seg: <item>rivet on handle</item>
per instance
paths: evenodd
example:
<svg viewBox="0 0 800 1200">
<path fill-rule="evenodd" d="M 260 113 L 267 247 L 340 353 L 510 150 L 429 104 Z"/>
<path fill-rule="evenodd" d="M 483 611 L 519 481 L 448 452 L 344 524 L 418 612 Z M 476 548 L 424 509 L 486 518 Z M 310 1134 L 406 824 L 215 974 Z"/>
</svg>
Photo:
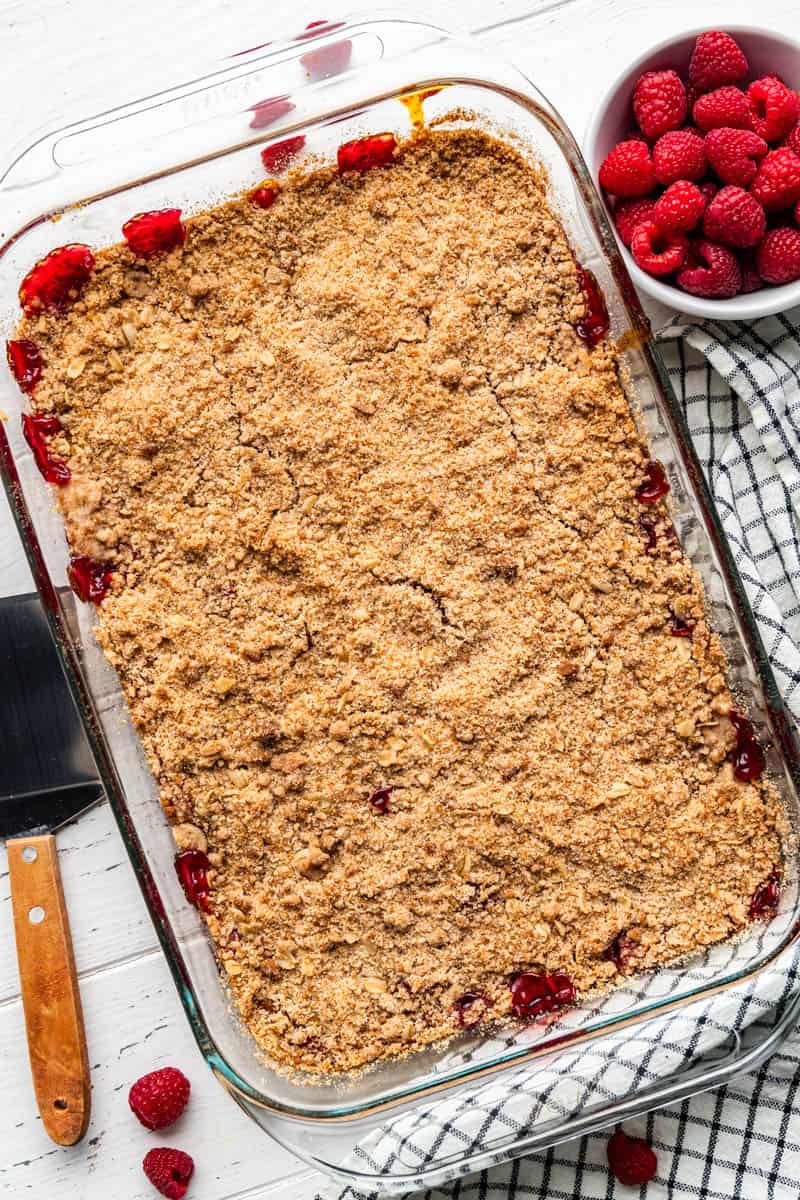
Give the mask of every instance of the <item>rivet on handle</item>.
<svg viewBox="0 0 800 1200">
<path fill-rule="evenodd" d="M 31 846 L 27 846 L 22 849 L 21 856 L 23 861 L 27 863 L 32 863 L 36 861 L 38 857 L 38 853 L 35 847 Z"/>
<path fill-rule="evenodd" d="M 38 925 L 44 921 L 45 917 L 45 910 L 40 906 L 33 906 L 28 913 L 28 918 L 31 924 Z"/>
</svg>

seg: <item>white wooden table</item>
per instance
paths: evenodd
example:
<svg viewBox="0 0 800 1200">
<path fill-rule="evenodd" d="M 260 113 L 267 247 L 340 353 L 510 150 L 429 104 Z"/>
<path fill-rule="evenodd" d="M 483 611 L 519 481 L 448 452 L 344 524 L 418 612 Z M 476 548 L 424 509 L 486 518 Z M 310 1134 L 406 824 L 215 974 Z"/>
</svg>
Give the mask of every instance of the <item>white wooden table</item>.
<svg viewBox="0 0 800 1200">
<path fill-rule="evenodd" d="M 0 1196 L 66 1200 L 144 1200 L 156 1196 L 141 1172 L 141 1158 L 155 1144 L 175 1144 L 194 1155 L 197 1170 L 189 1192 L 194 1200 L 275 1197 L 285 1200 L 311 1200 L 319 1177 L 253 1127 L 213 1080 L 194 1045 L 110 811 L 102 806 L 59 834 L 60 855 L 84 1004 L 93 1086 L 93 1118 L 87 1137 L 80 1146 L 65 1151 L 49 1142 L 36 1112 L 29 1075 L 17 975 L 4 851 L 0 851 L 0 1036 L 3 1102 L 0 1106 Z M 313 20 L 348 11 L 346 0 L 170 0 L 132 0 L 128 3 L 93 0 L 0 0 L 0 164 L 23 135 L 96 112 L 194 76 L 211 62 Z M 753 22 L 753 0 L 462 0 L 420 0 L 411 8 L 422 17 L 453 27 L 477 31 L 489 49 L 515 59 L 542 88 L 580 137 L 599 92 L 638 51 L 679 29 Z M 183 1068 L 193 1082 L 191 1109 L 175 1128 L 155 1139 L 140 1127 L 127 1108 L 127 1088 L 142 1073 L 169 1063 Z M 28 591 L 33 587 L 4 500 L 0 495 L 0 594 Z M 786 32 L 797 26 L 797 0 L 760 0 L 755 20 Z M 10 233 L 0 212 L 0 237 Z"/>
</svg>

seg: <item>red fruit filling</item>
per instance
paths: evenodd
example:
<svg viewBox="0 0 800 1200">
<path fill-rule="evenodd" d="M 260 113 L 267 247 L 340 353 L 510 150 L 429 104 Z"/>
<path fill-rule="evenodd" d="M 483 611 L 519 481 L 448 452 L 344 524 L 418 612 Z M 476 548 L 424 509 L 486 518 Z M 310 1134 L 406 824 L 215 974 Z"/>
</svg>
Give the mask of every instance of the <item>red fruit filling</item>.
<svg viewBox="0 0 800 1200">
<path fill-rule="evenodd" d="M 657 523 L 654 517 L 648 513 L 644 513 L 639 516 L 639 527 L 645 538 L 647 551 L 651 552 L 655 550 L 657 546 Z"/>
<path fill-rule="evenodd" d="M 180 219 L 182 210 L 176 208 L 137 214 L 123 225 L 122 232 L 132 253 L 138 257 L 147 259 L 169 251 L 183 244 L 186 238 L 186 230 Z"/>
<path fill-rule="evenodd" d="M 287 167 L 305 146 L 305 138 L 302 134 L 272 144 L 261 151 L 261 158 L 265 170 L 270 173 L 279 173 Z"/>
<path fill-rule="evenodd" d="M 382 133 L 354 140 L 340 145 L 337 154 L 337 166 L 340 174 L 349 171 L 365 172 L 375 166 L 389 166 L 393 161 L 397 141 L 392 133 Z"/>
<path fill-rule="evenodd" d="M 618 971 L 622 972 L 636 952 L 637 944 L 630 939 L 625 931 L 621 931 L 613 940 L 601 956 L 603 960 L 613 962 Z"/>
<path fill-rule="evenodd" d="M 207 875 L 210 863 L 206 854 L 198 849 L 181 851 L 175 857 L 175 867 L 177 875 L 186 896 L 190 903 L 203 912 L 208 912 L 210 891 Z"/>
<path fill-rule="evenodd" d="M 369 798 L 370 805 L 379 813 L 384 814 L 389 811 L 389 803 L 391 794 L 394 789 L 390 787 L 386 787 L 375 790 Z"/>
<path fill-rule="evenodd" d="M 29 339 L 7 341 L 7 358 L 9 366 L 16 381 L 23 392 L 30 394 L 41 377 L 42 371 L 42 363 L 41 354 L 36 343 Z"/>
<path fill-rule="evenodd" d="M 490 1002 L 484 994 L 479 993 L 465 992 L 454 1002 L 453 1007 L 459 1027 L 467 1029 L 475 1027 L 481 1022 L 490 1006 Z"/>
<path fill-rule="evenodd" d="M 758 780 L 763 773 L 766 763 L 764 751 L 756 738 L 752 723 L 742 714 L 733 708 L 728 715 L 736 734 L 736 742 L 733 750 L 732 759 L 734 776 L 741 781 L 748 782 Z"/>
<path fill-rule="evenodd" d="M 529 1021 L 555 1010 L 574 1003 L 577 995 L 574 985 L 567 974 L 538 975 L 526 972 L 515 977 L 511 985 L 513 1015 L 519 1019 Z"/>
<path fill-rule="evenodd" d="M 672 636 L 687 638 L 691 638 L 694 628 L 694 624 L 675 614 L 672 614 L 670 626 L 670 632 Z"/>
<path fill-rule="evenodd" d="M 576 332 L 591 350 L 608 334 L 610 326 L 608 311 L 603 294 L 593 273 L 585 268 L 577 266 L 579 283 L 585 298 L 586 307 L 584 315 L 576 324 Z"/>
<path fill-rule="evenodd" d="M 23 280 L 19 290 L 19 299 L 27 316 L 44 310 L 64 308 L 78 297 L 94 269 L 94 255 L 88 246 L 81 244 L 70 244 L 53 250 L 36 264 Z"/>
<path fill-rule="evenodd" d="M 251 193 L 250 198 L 251 202 L 263 209 L 268 209 L 273 205 L 278 194 L 278 187 L 273 184 L 267 184 L 257 189 Z"/>
<path fill-rule="evenodd" d="M 755 889 L 749 905 L 749 917 L 754 920 L 759 919 L 769 920 L 775 915 L 779 901 L 780 887 L 780 874 L 776 868 L 764 882 Z"/>
<path fill-rule="evenodd" d="M 651 461 L 645 466 L 645 480 L 636 488 L 636 497 L 640 503 L 651 504 L 656 502 L 668 494 L 670 489 L 663 467 L 659 462 Z"/>
<path fill-rule="evenodd" d="M 112 580 L 113 572 L 106 564 L 93 559 L 87 556 L 72 556 L 68 568 L 68 576 L 71 587 L 81 600 L 99 605 L 107 594 Z"/>
<path fill-rule="evenodd" d="M 59 432 L 62 427 L 58 417 L 23 414 L 22 419 L 23 434 L 32 452 L 37 467 L 47 482 L 61 486 L 68 484 L 71 478 L 70 468 L 63 460 L 51 455 L 46 438 Z"/>
<path fill-rule="evenodd" d="M 624 1185 L 632 1187 L 643 1185 L 653 1179 L 656 1174 L 658 1165 L 655 1153 L 647 1142 L 640 1138 L 630 1137 L 621 1129 L 616 1131 L 609 1140 L 607 1147 L 607 1156 L 610 1168 L 618 1181 Z"/>
<path fill-rule="evenodd" d="M 295 105 L 289 100 L 288 96 L 280 96 L 258 102 L 248 110 L 253 114 L 250 123 L 250 128 L 259 129 L 268 127 L 276 122 L 282 117 L 295 109 Z"/>
</svg>

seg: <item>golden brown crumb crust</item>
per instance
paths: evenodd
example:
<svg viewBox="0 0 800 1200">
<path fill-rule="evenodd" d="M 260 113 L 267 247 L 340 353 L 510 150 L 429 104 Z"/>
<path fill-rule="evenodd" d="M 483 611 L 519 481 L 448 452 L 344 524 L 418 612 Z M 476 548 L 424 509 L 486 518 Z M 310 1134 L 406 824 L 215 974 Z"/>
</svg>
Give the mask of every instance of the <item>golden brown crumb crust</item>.
<svg viewBox="0 0 800 1200">
<path fill-rule="evenodd" d="M 291 178 L 267 212 L 242 199 L 192 218 L 185 248 L 143 264 L 122 245 L 101 252 L 85 295 L 67 314 L 23 321 L 46 361 L 36 407 L 60 415 L 65 433 L 54 443 L 74 472 L 61 499 L 73 551 L 113 561 L 115 586 L 99 611 L 99 640 L 118 673 L 179 844 L 209 847 L 213 907 L 208 922 L 244 1020 L 271 1058 L 284 1067 L 337 1072 L 418 1048 L 456 1031 L 455 999 L 467 991 L 486 994 L 491 1018 L 510 1012 L 509 976 L 523 969 L 565 970 L 582 992 L 613 982 L 617 968 L 603 953 L 622 931 L 634 950 L 631 966 L 649 969 L 731 935 L 746 923 L 748 898 L 778 860 L 779 803 L 769 785 L 737 783 L 726 757 L 733 739 L 722 649 L 706 623 L 701 585 L 673 541 L 663 502 L 650 550 L 635 492 L 648 457 L 621 389 L 610 343 L 588 352 L 573 329 L 584 308 L 569 244 L 547 201 L 544 177 L 510 149 L 474 131 L 435 132 L 406 144 L 392 168 L 341 178 L 330 170 Z M 389 813 L 377 813 L 367 799 L 380 786 L 392 787 Z M 670 635 L 672 613 L 695 623 L 691 639 Z"/>
</svg>

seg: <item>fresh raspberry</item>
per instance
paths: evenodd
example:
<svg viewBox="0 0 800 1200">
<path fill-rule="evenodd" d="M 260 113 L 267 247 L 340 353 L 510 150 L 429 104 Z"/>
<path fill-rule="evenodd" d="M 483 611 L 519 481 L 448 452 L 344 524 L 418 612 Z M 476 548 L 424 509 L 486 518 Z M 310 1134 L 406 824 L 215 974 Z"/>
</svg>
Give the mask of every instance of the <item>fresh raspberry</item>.
<svg viewBox="0 0 800 1200">
<path fill-rule="evenodd" d="M 676 282 L 679 287 L 691 294 L 707 298 L 724 299 L 737 295 L 741 285 L 741 270 L 735 254 L 729 248 L 702 238 L 691 246 L 687 264 L 677 273 Z"/>
<path fill-rule="evenodd" d="M 754 249 L 750 249 L 739 254 L 739 258 L 742 280 L 739 294 L 748 294 L 761 289 L 764 284 L 758 272 L 756 262 L 756 253 Z"/>
<path fill-rule="evenodd" d="M 783 144 L 797 154 L 800 155 L 800 122 L 798 122 L 788 135 Z"/>
<path fill-rule="evenodd" d="M 685 86 L 675 70 L 647 71 L 638 81 L 633 92 L 633 109 L 638 125 L 647 138 L 654 140 L 666 132 L 680 127 L 687 114 L 687 102 Z"/>
<path fill-rule="evenodd" d="M 665 133 L 655 144 L 653 150 L 653 160 L 656 177 L 660 183 L 667 185 L 678 180 L 699 180 L 706 172 L 706 155 L 703 136 L 689 128 Z"/>
<path fill-rule="evenodd" d="M 644 141 L 630 139 L 619 143 L 610 151 L 600 168 L 599 179 L 601 185 L 608 193 L 625 198 L 645 196 L 654 189 L 656 181 L 652 158 L 648 146 Z"/>
<path fill-rule="evenodd" d="M 349 171 L 363 173 L 375 166 L 388 166 L 393 162 L 397 143 L 393 133 L 382 133 L 353 140 L 339 146 L 337 153 L 337 167 L 340 174 Z"/>
<path fill-rule="evenodd" d="M 660 231 L 665 234 L 687 232 L 697 225 L 703 215 L 707 201 L 701 189 L 695 184 L 685 180 L 679 180 L 669 186 L 656 202 L 654 208 L 653 218 Z"/>
<path fill-rule="evenodd" d="M 719 185 L 712 181 L 707 181 L 699 184 L 699 189 L 705 199 L 707 205 L 710 203 L 719 190 Z"/>
<path fill-rule="evenodd" d="M 667 275 L 679 269 L 684 263 L 688 249 L 688 240 L 683 234 L 665 233 L 661 231 L 655 221 L 651 220 L 639 223 L 634 232 L 631 244 L 631 252 L 634 260 L 641 269 L 654 276 Z"/>
<path fill-rule="evenodd" d="M 746 57 L 734 39 L 727 33 L 720 31 L 709 31 L 700 35 L 696 40 L 689 66 L 689 78 L 691 83 L 698 92 L 707 92 L 726 85 L 737 83 L 747 75 L 749 67 Z"/>
<path fill-rule="evenodd" d="M 792 130 L 798 119 L 798 96 L 776 77 L 768 76 L 750 83 L 747 93 L 750 107 L 750 122 L 752 130 L 769 142 L 777 142 Z"/>
<path fill-rule="evenodd" d="M 162 1147 L 149 1150 L 143 1161 L 144 1173 L 159 1193 L 171 1200 L 182 1200 L 186 1193 L 194 1168 L 193 1160 L 189 1155 L 178 1149 Z"/>
<path fill-rule="evenodd" d="M 20 302 L 25 313 L 30 316 L 49 309 L 63 310 L 79 296 L 94 268 L 94 255 L 86 244 L 69 244 L 53 250 L 36 264 L 22 281 L 19 291 Z"/>
<path fill-rule="evenodd" d="M 186 238 L 186 230 L 180 219 L 182 210 L 176 208 L 141 213 L 133 217 L 122 226 L 122 232 L 132 253 L 138 257 L 148 259 L 169 251 L 183 244 Z"/>
<path fill-rule="evenodd" d="M 297 136 L 284 139 L 264 148 L 261 152 L 261 157 L 264 168 L 268 173 L 278 173 L 284 170 L 293 160 L 305 145 L 305 138 L 302 134 Z"/>
<path fill-rule="evenodd" d="M 643 1139 L 629 1136 L 619 1128 L 608 1141 L 607 1148 L 607 1157 L 610 1168 L 617 1180 L 624 1185 L 635 1186 L 646 1184 L 656 1176 L 658 1164 L 656 1154 L 648 1143 Z"/>
<path fill-rule="evenodd" d="M 751 193 L 768 212 L 790 207 L 800 198 L 800 157 L 787 147 L 780 147 L 769 152 L 760 163 L 756 174 L 751 183 Z"/>
<path fill-rule="evenodd" d="M 190 1082 L 181 1071 L 172 1067 L 166 1067 L 149 1073 L 137 1080 L 131 1088 L 128 1097 L 130 1107 L 142 1125 L 151 1130 L 160 1130 L 173 1124 L 182 1114 L 188 1102 L 190 1091 Z"/>
<path fill-rule="evenodd" d="M 621 201 L 614 209 L 614 221 L 622 243 L 629 247 L 635 228 L 640 221 L 652 219 L 656 201 L 651 197 L 641 197 Z"/>
<path fill-rule="evenodd" d="M 708 206 L 703 219 L 703 232 L 707 238 L 733 247 L 744 248 L 753 246 L 760 242 L 766 230 L 766 215 L 764 209 L 750 193 L 734 185 L 727 185 L 720 190 Z"/>
<path fill-rule="evenodd" d="M 700 96 L 694 105 L 692 114 L 695 124 L 704 132 L 723 127 L 736 128 L 750 128 L 750 104 L 746 95 L 738 87 L 726 86 Z"/>
<path fill-rule="evenodd" d="M 768 152 L 768 145 L 761 137 L 749 130 L 724 127 L 712 130 L 705 136 L 705 148 L 709 165 L 724 183 L 745 187 L 752 181 L 758 168 L 755 160 L 763 157 Z"/>
<path fill-rule="evenodd" d="M 800 279 L 800 230 L 784 226 L 769 230 L 757 250 L 756 255 L 757 268 L 762 280 L 772 284 L 783 284 Z"/>
</svg>

